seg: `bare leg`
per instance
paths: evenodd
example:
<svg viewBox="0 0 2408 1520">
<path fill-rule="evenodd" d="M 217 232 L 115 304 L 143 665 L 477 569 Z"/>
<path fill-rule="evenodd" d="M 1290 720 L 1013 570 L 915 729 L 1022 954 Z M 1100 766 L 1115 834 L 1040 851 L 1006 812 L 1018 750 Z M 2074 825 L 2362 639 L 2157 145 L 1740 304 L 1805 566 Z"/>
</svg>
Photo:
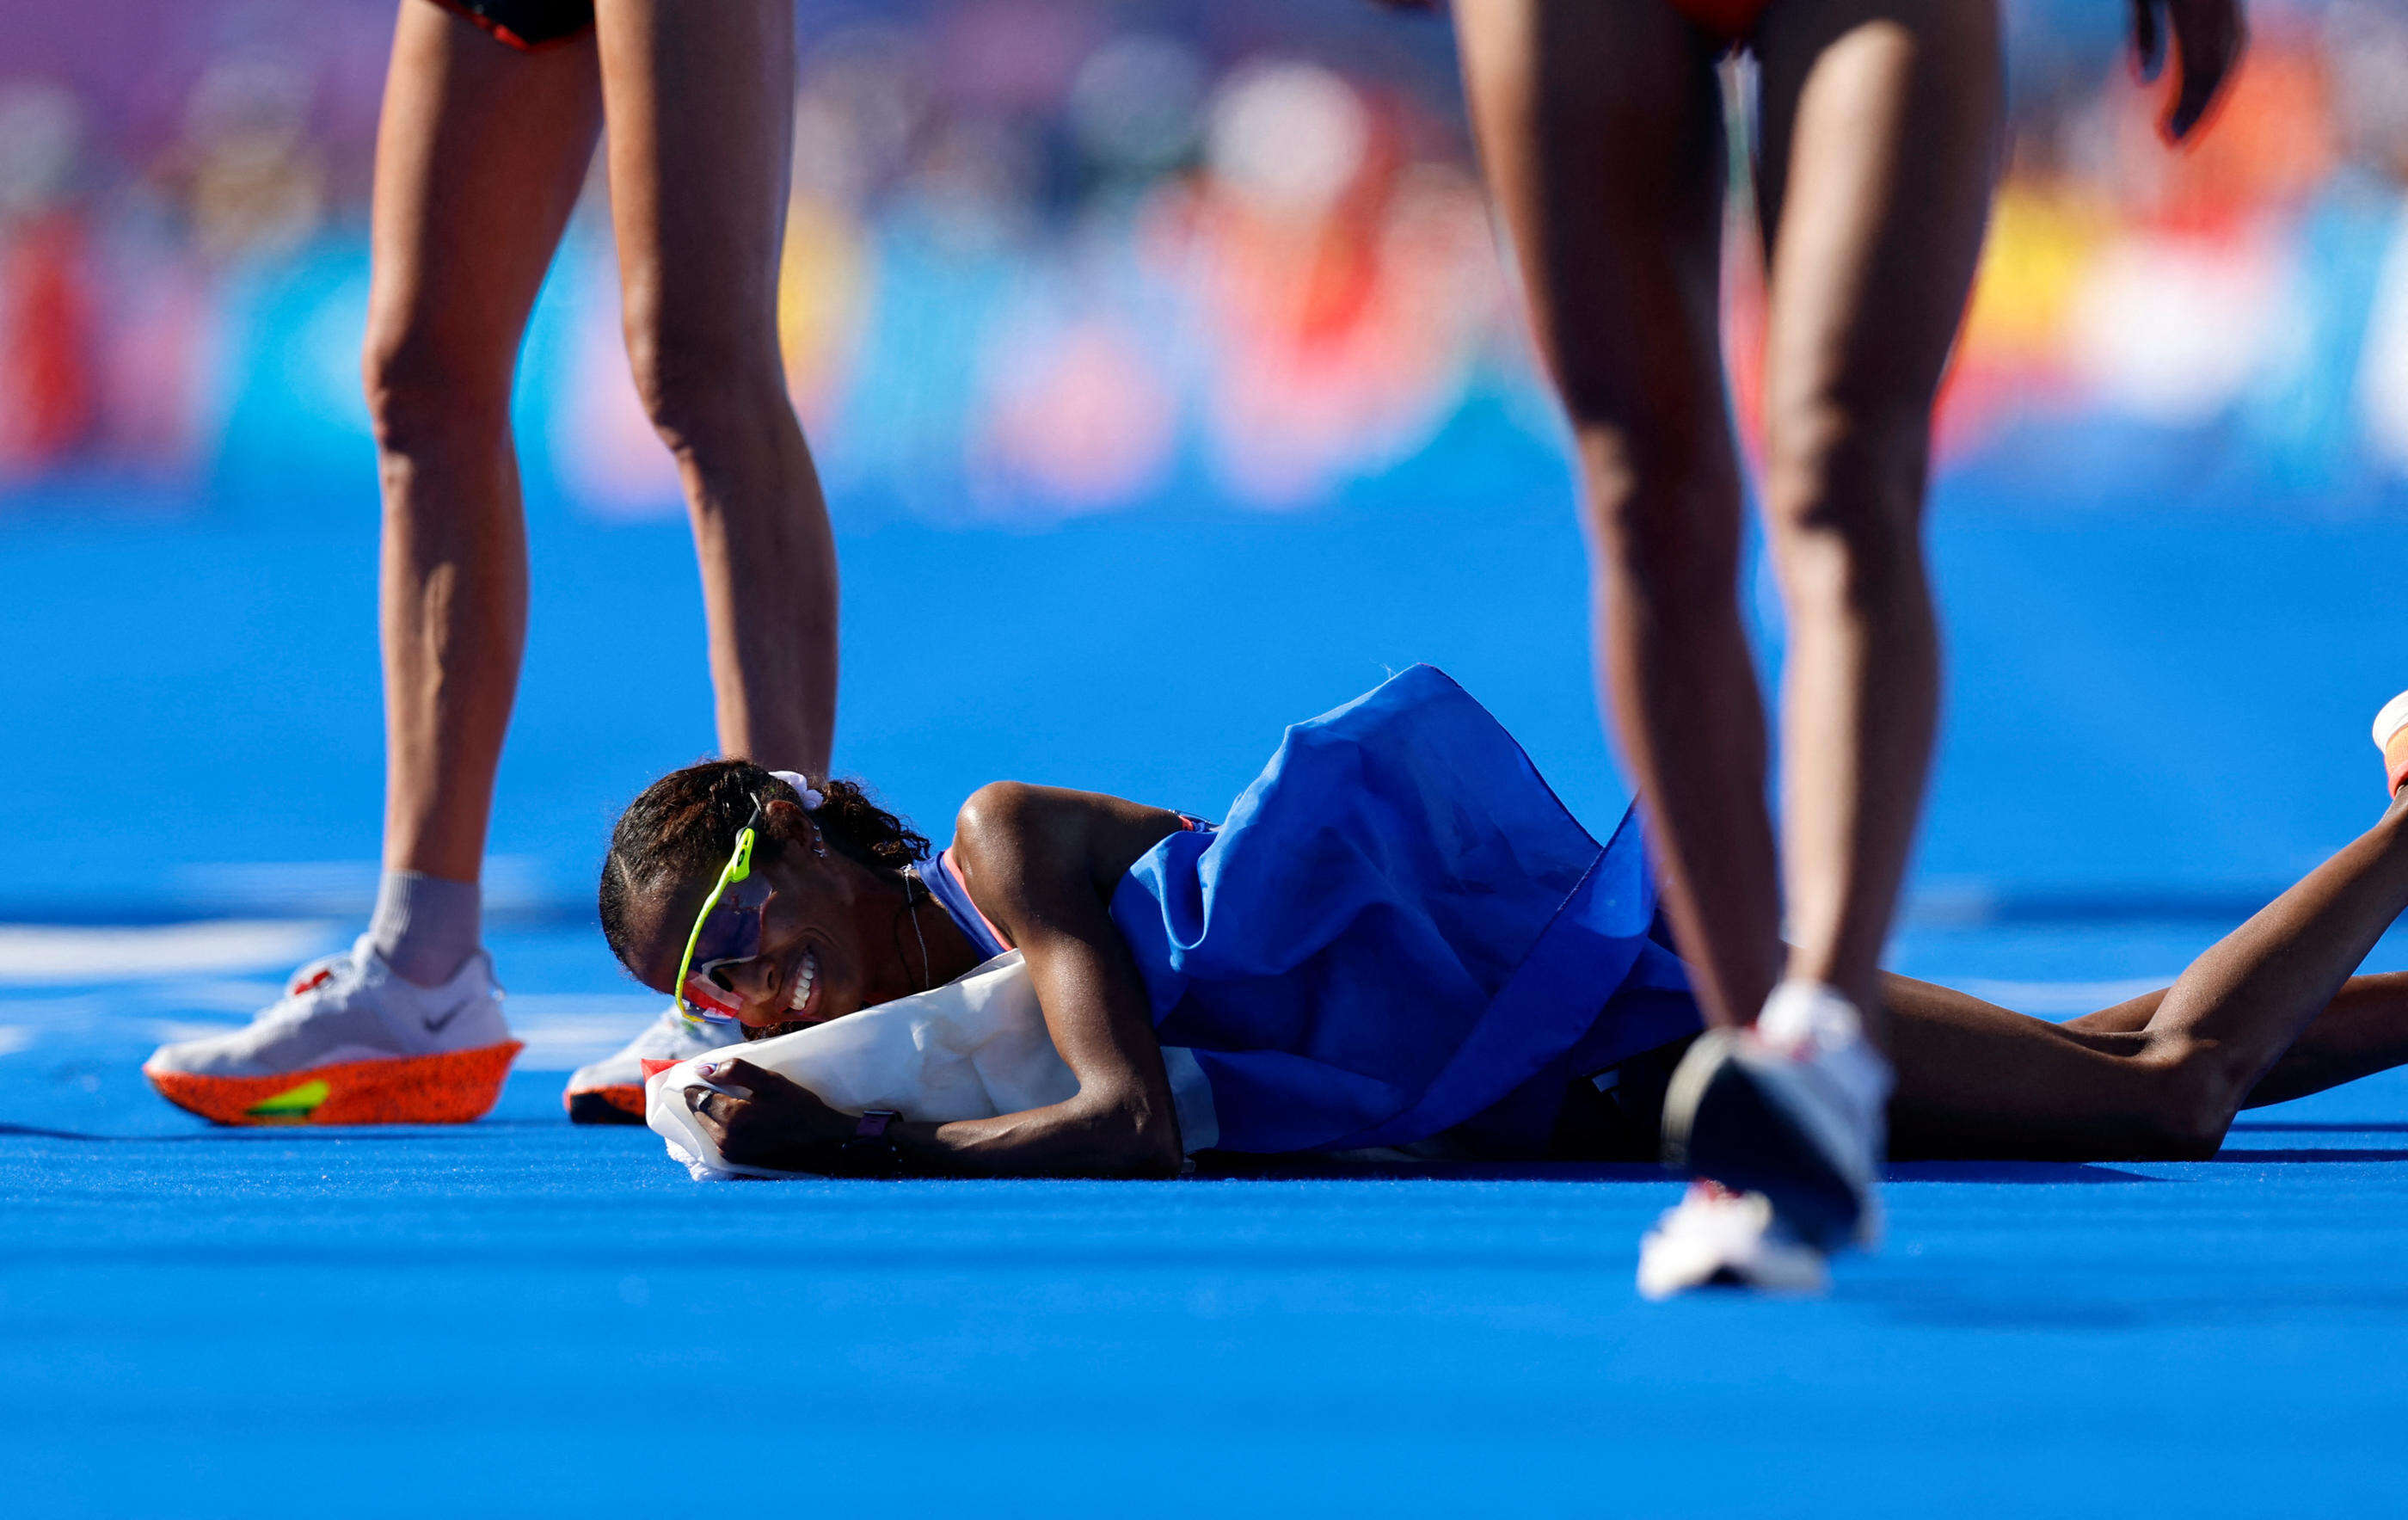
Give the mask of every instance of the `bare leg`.
<svg viewBox="0 0 2408 1520">
<path fill-rule="evenodd" d="M 2408 1064 L 2408 972 L 2352 976 L 2242 1100 L 2241 1108 L 2251 1109 L 2287 1101 Z M 2059 1027 L 2086 1035 L 2136 1036 L 2143 1033 L 2170 989 L 2160 989 L 2068 1022 Z M 2141 1041 L 2101 1040 L 2099 1048 L 2138 1050 Z"/>
<path fill-rule="evenodd" d="M 1896 1020 L 1899 1085 L 1892 1111 L 1905 1150 L 2099 1156 L 2213 1154 L 2236 1111 L 2244 1104 L 2278 1101 L 2396 1064 L 2408 1054 L 2408 977 L 2350 977 L 2377 939 L 2408 907 L 2408 802 L 2395 802 L 2374 826 L 2194 962 L 2170 989 L 2062 1025 L 2028 1019 L 1949 990 L 1891 977 L 1885 989 Z"/>
<path fill-rule="evenodd" d="M 2408 974 L 2389 973 L 2352 978 L 2249 1092 L 2240 1106 L 2245 1109 L 2285 1102 L 2408 1063 Z"/>
<path fill-rule="evenodd" d="M 1648 812 L 1667 906 L 1708 1017 L 1718 1025 L 1752 1021 L 1781 968 L 1780 910 L 1770 821 L 1765 806 L 1766 720 L 1737 603 L 1740 498 L 1717 336 L 1724 140 L 1713 47 L 1660 0 L 1460 0 L 1455 15 L 1468 97 L 1490 185 L 1521 266 L 1537 338 L 1570 417 L 1591 538 L 1598 662 L 1617 738 Z"/>
<path fill-rule="evenodd" d="M 403 0 L 378 137 L 373 211 L 372 289 L 363 370 L 378 441 L 383 508 L 380 592 L 389 762 L 383 861 L 388 868 L 474 882 L 481 870 L 495 772 L 517 682 L 526 616 L 526 556 L 509 404 L 522 331 L 590 161 L 598 123 L 598 92 L 590 40 L 522 56 L 432 4 Z"/>
<path fill-rule="evenodd" d="M 793 121 L 794 8 L 789 0 L 598 0 L 598 38 L 608 120 L 609 173 L 631 363 L 650 416 L 676 456 L 691 513 L 705 594 L 720 739 L 724 753 L 824 775 L 832 738 L 838 670 L 838 583 L 834 545 L 819 480 L 786 391 L 776 332 L 777 278 L 784 222 Z"/>
<path fill-rule="evenodd" d="M 1783 716 L 1784 839 L 1793 977 L 1834 985 L 1873 1010 L 1877 968 L 1921 806 L 1937 711 L 1938 644 L 1920 538 L 1932 400 L 1964 308 L 1981 246 L 1998 151 L 2001 84 L 1997 16 L 1989 0 L 1782 0 L 1770 8 L 1757 37 L 1763 100 L 1761 199 L 1769 252 L 1766 518 L 1790 621 Z"/>
</svg>

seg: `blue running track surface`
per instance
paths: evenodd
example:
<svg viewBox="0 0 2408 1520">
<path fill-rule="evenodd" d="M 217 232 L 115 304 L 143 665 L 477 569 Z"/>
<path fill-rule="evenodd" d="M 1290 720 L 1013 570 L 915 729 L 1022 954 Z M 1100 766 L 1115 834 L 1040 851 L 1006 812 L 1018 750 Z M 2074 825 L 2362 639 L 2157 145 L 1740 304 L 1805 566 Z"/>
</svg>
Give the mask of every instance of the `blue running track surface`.
<svg viewBox="0 0 2408 1520">
<path fill-rule="evenodd" d="M 2198 1515 L 2398 1514 L 2408 1470 L 2408 1081 L 2393 1074 L 2248 1119 L 2207 1165 L 1914 1165 L 1893 1169 L 1891 1248 L 1844 1269 L 1829 1300 L 1639 1303 L 1630 1288 L 1637 1236 L 1674 1189 L 1638 1168 L 1473 1179 L 692 1184 L 646 1130 L 574 1130 L 561 1116 L 559 1070 L 522 1070 L 490 1120 L 452 1130 L 212 1130 L 156 1100 L 134 1068 L 156 1038 L 237 1018 L 271 983 L 222 963 L 294 948 L 236 925 L 209 975 L 17 988 L 0 1000 L 0 1433 L 12 1515 L 804 1513 Z M 2053 1011 L 2123 994 L 2079 972 L 2178 967 L 2209 931 L 2161 925 L 2100 934 L 2031 929 L 1909 938 L 1903 964 L 1925 974 L 2039 968 L 2057 980 L 1971 982 Z M 501 936 L 502 962 L 591 988 L 519 999 L 530 1066 L 563 1068 L 624 1037 L 654 1005 L 583 966 L 583 930 Z"/>
<path fill-rule="evenodd" d="M 1828 1301 L 1639 1303 L 1630 1287 L 1639 1234 L 1675 1189 L 1642 1171 L 1434 1180 L 691 1184 L 645 1131 L 570 1129 L 557 1103 L 564 1072 L 621 1042 L 659 1009 L 611 968 L 590 922 L 595 864 L 613 811 L 647 780 L 711 746 L 693 560 L 675 523 L 612 528 L 537 513 L 535 630 L 495 816 L 493 946 L 527 1052 L 497 1113 L 453 1131 L 211 1130 L 157 1100 L 136 1068 L 159 1041 L 241 1022 L 291 967 L 355 933 L 374 881 L 380 778 L 372 488 L 347 501 L 238 502 L 164 521 L 28 513 L 0 534 L 0 1516 L 1258 1514 L 2339 1516 L 2408 1512 L 2408 1078 L 2390 1075 L 2247 1120 L 2211 1165 L 1904 1167 L 1889 1187 L 1892 1247 L 1844 1270 Z M 2216 934 L 2372 820 L 2381 800 L 2366 721 L 2408 678 L 2396 622 L 2408 515 L 2282 522 L 2101 476 L 2128 500 L 2053 510 L 1950 486 L 1934 516 L 1956 693 L 1899 968 L 2052 1015 L 2166 982 Z M 977 783 L 1009 775 L 1214 811 L 1263 764 L 1282 727 L 1428 659 L 1483 698 L 1592 825 L 1621 808 L 1587 692 L 1581 548 L 1559 474 L 1469 469 L 1292 519 L 1172 509 L 1043 533 L 848 522 L 843 767 L 937 832 Z"/>
</svg>

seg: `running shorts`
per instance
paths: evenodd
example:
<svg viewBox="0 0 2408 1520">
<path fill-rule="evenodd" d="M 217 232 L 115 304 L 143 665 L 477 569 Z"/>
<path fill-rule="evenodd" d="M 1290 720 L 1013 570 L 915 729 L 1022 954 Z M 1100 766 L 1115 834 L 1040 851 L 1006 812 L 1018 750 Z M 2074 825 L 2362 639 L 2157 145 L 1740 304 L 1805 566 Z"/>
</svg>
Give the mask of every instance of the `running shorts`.
<svg viewBox="0 0 2408 1520">
<path fill-rule="evenodd" d="M 498 40 L 524 51 L 571 38 L 594 25 L 595 16 L 592 0 L 436 0 L 439 4 L 479 25 Z"/>
</svg>

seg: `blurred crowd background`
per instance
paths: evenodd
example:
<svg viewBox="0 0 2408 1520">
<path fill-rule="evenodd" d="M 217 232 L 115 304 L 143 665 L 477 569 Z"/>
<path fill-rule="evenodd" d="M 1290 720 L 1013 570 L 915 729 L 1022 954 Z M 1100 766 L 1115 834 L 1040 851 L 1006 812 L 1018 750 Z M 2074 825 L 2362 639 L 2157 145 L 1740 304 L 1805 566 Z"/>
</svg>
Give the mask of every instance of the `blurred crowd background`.
<svg viewBox="0 0 2408 1520">
<path fill-rule="evenodd" d="M 824 468 L 844 568 L 845 678 L 836 761 L 935 831 L 980 782 L 1009 775 L 1214 810 L 1254 774 L 1281 730 L 1418 659 L 1442 664 L 1500 715 L 1576 810 L 1603 829 L 1625 803 L 1591 702 L 1582 558 L 1560 422 L 1533 371 L 1472 167 L 1447 23 L 1357 0 L 799 0 L 798 120 L 781 321 L 791 384 Z M 2255 46 L 2203 143 L 2169 152 L 2128 57 L 2122 0 L 2007 0 L 2014 135 L 1985 265 L 1944 408 L 1930 544 L 1946 608 L 1951 694 L 1914 898 L 1925 917 L 2242 909 L 2363 826 L 2372 792 L 2367 716 L 2407 681 L 2395 567 L 2408 560 L 2408 9 L 2398 0 L 2251 0 Z M 376 472 L 358 379 L 374 126 L 394 5 L 415 0 L 0 0 L 0 919 L 363 907 L 375 878 L 382 751 L 375 616 Z M 619 805 L 713 742 L 695 577 L 672 476 L 627 381 L 607 208 L 598 183 L 575 219 L 529 335 L 518 409 L 536 566 L 526 674 L 499 785 L 489 890 L 545 913 L 589 914 L 595 856 Z M 1754 432 L 1759 294 L 1743 164 L 1736 165 L 1727 285 L 1737 423 Z M 143 867 L 89 849 L 99 777 L 138 787 Z M 1777 662 L 1777 602 L 1760 573 L 1752 604 Z"/>
<path fill-rule="evenodd" d="M 1371 481 L 1555 447 L 1474 179 L 1445 24 L 1353 0 L 801 0 L 803 55 L 781 324 L 789 373 L 840 520 L 1047 522 L 1190 499 L 1292 511 Z M 2366 512 L 2408 504 L 2408 10 L 2393 0 L 2255 0 L 2255 47 L 2222 115 L 2197 151 L 2168 153 L 2124 53 L 2125 7 L 2101 0 L 2009 0 L 2014 142 L 1985 270 L 1945 408 L 1943 469 L 1993 480 L 2000 500 L 2206 491 L 2239 509 Z M 374 123 L 394 0 L 0 0 L 0 512 L 309 512 L 372 488 L 357 370 Z M 598 181 L 568 236 L 527 349 L 521 442 L 537 503 L 602 519 L 676 513 L 675 482 L 625 380 L 609 227 Z M 1729 299 L 1740 419 L 1750 423 L 1754 250 L 1734 237 Z"/>
</svg>

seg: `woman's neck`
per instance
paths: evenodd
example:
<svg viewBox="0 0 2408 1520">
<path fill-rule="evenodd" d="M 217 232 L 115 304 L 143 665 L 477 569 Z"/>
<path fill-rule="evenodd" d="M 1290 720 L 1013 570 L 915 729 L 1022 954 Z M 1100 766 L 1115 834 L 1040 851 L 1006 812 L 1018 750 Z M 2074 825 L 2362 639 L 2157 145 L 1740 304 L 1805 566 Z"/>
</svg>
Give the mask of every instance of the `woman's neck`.
<svg viewBox="0 0 2408 1520">
<path fill-rule="evenodd" d="M 891 894 L 893 948 L 896 954 L 896 984 L 881 1001 L 910 996 L 950 982 L 980 964 L 985 957 L 913 870 L 881 874 Z"/>
</svg>

